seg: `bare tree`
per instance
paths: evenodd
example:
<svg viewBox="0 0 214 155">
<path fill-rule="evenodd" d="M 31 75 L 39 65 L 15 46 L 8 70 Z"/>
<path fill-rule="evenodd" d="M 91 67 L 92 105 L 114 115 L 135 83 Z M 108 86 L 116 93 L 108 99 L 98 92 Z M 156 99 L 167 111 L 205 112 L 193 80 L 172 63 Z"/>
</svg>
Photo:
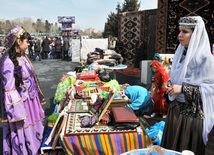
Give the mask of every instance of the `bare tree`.
<svg viewBox="0 0 214 155">
<path fill-rule="evenodd" d="M 53 23 L 49 23 L 48 20 L 41 19 L 37 19 L 35 23 L 33 19 L 34 18 L 28 17 L 24 17 L 22 18 L 18 18 L 11 20 L 6 20 L 0 19 L 0 34 L 7 34 L 11 29 L 17 25 L 19 25 L 23 27 L 26 31 L 32 33 L 30 32 L 39 33 L 43 33 L 59 31 L 62 29 L 59 27 L 57 22 Z"/>
</svg>

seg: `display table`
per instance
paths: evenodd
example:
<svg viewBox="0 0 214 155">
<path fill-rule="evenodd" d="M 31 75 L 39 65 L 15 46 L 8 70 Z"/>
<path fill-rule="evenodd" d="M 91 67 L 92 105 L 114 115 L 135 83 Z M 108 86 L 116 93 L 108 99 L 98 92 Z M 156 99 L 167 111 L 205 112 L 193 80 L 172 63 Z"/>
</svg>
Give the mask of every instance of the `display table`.
<svg viewBox="0 0 214 155">
<path fill-rule="evenodd" d="M 107 69 L 109 69 L 113 70 L 113 78 L 116 79 L 116 70 L 126 69 L 127 67 L 127 65 L 120 64 L 117 66 L 108 66 Z"/>
<path fill-rule="evenodd" d="M 63 131 L 65 130 L 65 125 L 64 128 L 60 135 L 61 142 L 62 146 L 68 155 L 69 154 L 82 154 L 80 155 L 87 154 L 91 154 L 89 155 L 98 154 L 109 154 L 107 155 L 115 154 L 119 154 L 135 149 L 147 148 L 150 144 L 149 145 L 150 139 L 147 135 L 145 130 L 144 130 L 140 132 L 109 134 L 82 134 L 71 136 L 65 136 Z"/>
</svg>

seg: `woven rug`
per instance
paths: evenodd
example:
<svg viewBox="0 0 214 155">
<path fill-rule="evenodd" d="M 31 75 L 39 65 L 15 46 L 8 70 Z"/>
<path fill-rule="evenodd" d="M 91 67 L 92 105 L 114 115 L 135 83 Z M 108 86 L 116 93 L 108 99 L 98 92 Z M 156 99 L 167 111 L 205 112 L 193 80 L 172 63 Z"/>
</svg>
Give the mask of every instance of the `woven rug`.
<svg viewBox="0 0 214 155">
<path fill-rule="evenodd" d="M 189 16 L 200 16 L 203 18 L 209 36 L 210 42 L 212 45 L 214 42 L 214 30 L 213 32 L 214 26 L 214 8 L 214 1 L 212 0 L 162 0 L 158 0 L 158 36 L 157 36 L 159 41 L 157 44 L 157 48 L 160 53 L 174 53 L 179 43 L 177 39 L 178 33 L 178 22 L 180 18 L 180 17 Z M 165 39 L 167 41 L 164 43 Z"/>
<path fill-rule="evenodd" d="M 127 68 L 122 70 L 117 70 L 118 73 L 129 76 L 138 77 L 140 78 L 141 76 L 141 72 L 140 68 L 135 68 L 131 66 L 127 66 Z"/>
<path fill-rule="evenodd" d="M 145 11 L 138 11 L 134 12 L 130 12 L 122 13 L 119 15 L 119 19 L 118 23 L 119 27 L 118 32 L 118 38 L 121 43 L 123 47 L 123 51 L 116 51 L 121 54 L 124 59 L 124 61 L 123 63 L 130 66 L 134 66 L 135 57 L 136 53 L 135 55 L 136 46 L 137 42 L 145 40 L 144 39 L 144 33 Z"/>
</svg>

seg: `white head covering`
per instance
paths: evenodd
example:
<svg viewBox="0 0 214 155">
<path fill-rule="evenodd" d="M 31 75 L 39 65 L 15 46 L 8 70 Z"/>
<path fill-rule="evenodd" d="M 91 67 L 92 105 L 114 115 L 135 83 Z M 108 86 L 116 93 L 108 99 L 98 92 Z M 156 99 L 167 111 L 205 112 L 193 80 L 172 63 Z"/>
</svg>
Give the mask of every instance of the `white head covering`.
<svg viewBox="0 0 214 155">
<path fill-rule="evenodd" d="M 208 140 L 207 134 L 211 131 L 214 124 L 214 58 L 211 52 L 209 40 L 205 26 L 204 22 L 200 16 L 194 16 L 192 17 L 186 17 L 188 18 L 196 20 L 198 24 L 196 24 L 188 46 L 186 57 L 182 63 L 179 62 L 183 54 L 184 48 L 185 47 L 180 44 L 178 47 L 175 54 L 172 65 L 170 79 L 173 84 L 182 85 L 183 82 L 187 83 L 192 85 L 199 86 L 202 98 L 203 106 L 204 113 L 205 117 L 203 125 L 203 137 L 205 145 Z M 184 94 L 178 94 L 168 97 L 172 101 L 176 99 L 181 102 L 184 101 Z"/>
</svg>

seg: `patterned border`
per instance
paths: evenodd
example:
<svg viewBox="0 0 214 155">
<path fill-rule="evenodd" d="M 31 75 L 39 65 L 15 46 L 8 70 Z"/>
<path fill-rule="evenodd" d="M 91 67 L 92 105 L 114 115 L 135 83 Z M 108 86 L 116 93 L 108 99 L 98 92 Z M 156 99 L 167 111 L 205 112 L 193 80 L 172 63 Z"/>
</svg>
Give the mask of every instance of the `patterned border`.
<svg viewBox="0 0 214 155">
<path fill-rule="evenodd" d="M 160 53 L 166 53 L 164 52 L 165 50 L 166 34 L 166 30 L 167 14 L 167 1 L 169 0 L 158 0 L 158 16 L 157 33 L 157 42 L 156 40 L 157 52 Z"/>
</svg>

